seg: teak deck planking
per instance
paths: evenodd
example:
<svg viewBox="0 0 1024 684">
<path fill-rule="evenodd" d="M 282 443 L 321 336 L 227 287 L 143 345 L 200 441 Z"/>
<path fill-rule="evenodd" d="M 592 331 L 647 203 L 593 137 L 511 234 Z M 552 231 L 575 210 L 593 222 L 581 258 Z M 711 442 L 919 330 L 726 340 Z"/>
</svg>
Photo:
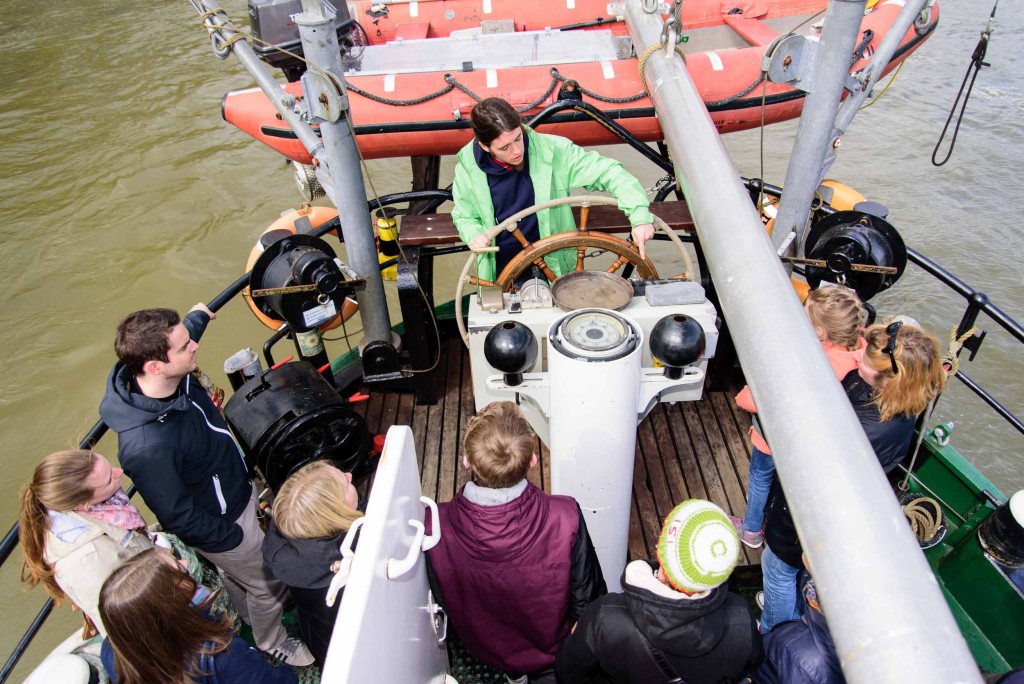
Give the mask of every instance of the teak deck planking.
<svg viewBox="0 0 1024 684">
<path fill-rule="evenodd" d="M 702 401 L 657 405 L 638 428 L 633 483 L 633 508 L 630 522 L 629 559 L 656 557 L 657 541 L 664 518 L 676 504 L 688 498 L 705 498 L 733 515 L 743 516 L 748 480 L 750 444 L 747 432 L 750 425 L 749 415 L 735 406 L 732 392 L 705 392 Z M 438 400 L 435 405 L 415 405 L 413 394 L 383 394 L 371 392 L 368 400 L 356 404 L 355 408 L 366 420 L 370 434 L 384 434 L 391 425 L 410 425 L 414 434 L 423 493 L 439 502 L 449 501 L 468 479 L 468 471 L 462 465 L 461 445 L 467 423 L 474 413 L 469 358 L 462 345 L 452 341 L 443 346 L 434 376 Z M 550 492 L 550 453 L 537 439 L 538 464 L 527 473 L 528 481 Z M 761 551 L 742 547 L 745 557 L 739 563 L 759 564 Z M 365 496 L 372 484 L 372 475 L 358 485 Z"/>
</svg>

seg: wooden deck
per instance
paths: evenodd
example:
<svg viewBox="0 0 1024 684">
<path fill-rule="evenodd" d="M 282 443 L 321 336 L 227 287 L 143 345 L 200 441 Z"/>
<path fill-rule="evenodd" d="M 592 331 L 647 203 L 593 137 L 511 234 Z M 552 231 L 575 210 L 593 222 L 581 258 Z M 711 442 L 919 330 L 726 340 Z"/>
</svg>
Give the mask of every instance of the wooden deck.
<svg viewBox="0 0 1024 684">
<path fill-rule="evenodd" d="M 639 426 L 633 484 L 633 509 L 630 522 L 629 559 L 654 558 L 662 521 L 675 504 L 690 497 L 710 500 L 731 514 L 744 515 L 750 446 L 747 434 L 749 415 L 735 406 L 731 392 L 706 392 L 702 401 L 659 404 Z M 433 375 L 439 399 L 435 405 L 415 405 L 414 394 L 371 394 L 369 400 L 356 405 L 371 433 L 385 433 L 391 425 L 410 425 L 415 436 L 423 493 L 439 502 L 449 501 L 468 479 L 468 470 L 461 466 L 461 444 L 467 422 L 474 412 L 468 353 L 462 344 L 453 341 L 443 346 L 439 367 Z M 538 441 L 539 464 L 528 473 L 528 480 L 550 492 L 550 461 L 547 449 Z M 743 548 L 748 564 L 758 564 L 761 551 Z M 368 479 L 359 485 L 364 495 L 372 482 Z"/>
</svg>

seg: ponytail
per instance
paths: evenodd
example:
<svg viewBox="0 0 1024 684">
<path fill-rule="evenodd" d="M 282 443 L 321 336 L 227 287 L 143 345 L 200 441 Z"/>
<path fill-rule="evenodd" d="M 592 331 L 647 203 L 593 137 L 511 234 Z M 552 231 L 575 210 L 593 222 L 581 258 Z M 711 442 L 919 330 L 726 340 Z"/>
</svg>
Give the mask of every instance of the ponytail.
<svg viewBox="0 0 1024 684">
<path fill-rule="evenodd" d="M 66 595 L 57 584 L 52 566 L 45 560 L 46 539 L 50 526 L 50 511 L 72 511 L 88 503 L 95 491 L 84 482 L 92 472 L 95 456 L 94 452 L 85 450 L 70 450 L 49 454 L 35 469 L 32 480 L 21 492 L 19 512 L 19 539 L 23 552 L 21 579 L 32 588 L 41 584 L 50 596 L 59 603 L 65 599 Z"/>
</svg>

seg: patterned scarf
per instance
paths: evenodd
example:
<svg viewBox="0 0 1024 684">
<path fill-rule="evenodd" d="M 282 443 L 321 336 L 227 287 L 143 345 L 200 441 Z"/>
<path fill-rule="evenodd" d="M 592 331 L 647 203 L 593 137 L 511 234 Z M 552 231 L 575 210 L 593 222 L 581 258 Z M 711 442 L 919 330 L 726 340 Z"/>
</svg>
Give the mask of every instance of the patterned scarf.
<svg viewBox="0 0 1024 684">
<path fill-rule="evenodd" d="M 111 525 L 127 530 L 135 530 L 146 527 L 146 523 L 137 508 L 129 502 L 129 498 L 122 488 L 107 500 L 97 504 L 92 504 L 80 512 L 84 515 Z"/>
</svg>

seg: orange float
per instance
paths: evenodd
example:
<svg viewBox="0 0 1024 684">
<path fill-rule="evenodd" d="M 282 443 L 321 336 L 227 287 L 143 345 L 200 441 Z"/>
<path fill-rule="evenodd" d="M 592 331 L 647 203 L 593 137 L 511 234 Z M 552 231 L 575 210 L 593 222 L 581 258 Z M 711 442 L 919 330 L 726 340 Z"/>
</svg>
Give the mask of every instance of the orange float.
<svg viewBox="0 0 1024 684">
<path fill-rule="evenodd" d="M 272 231 L 279 230 L 285 230 L 293 234 L 296 232 L 295 221 L 302 216 L 308 217 L 313 229 L 338 216 L 338 209 L 330 207 L 312 206 L 297 210 L 291 210 L 283 214 L 263 231 L 260 237 Z M 358 312 L 358 304 L 353 300 L 346 297 L 340 312 L 336 316 L 319 327 L 320 332 L 325 332 L 338 327 L 342 322 L 347 321 Z M 250 295 L 250 289 L 247 285 L 241 293 L 253 314 L 265 325 L 273 330 L 279 329 L 283 322 L 269 317 L 258 308 Z M 246 272 L 251 271 L 253 266 L 264 250 L 258 238 L 246 262 Z"/>
<path fill-rule="evenodd" d="M 450 86 L 451 79 L 481 98 L 500 96 L 518 106 L 532 103 L 552 85 L 552 70 L 603 97 L 629 97 L 642 92 L 636 58 L 451 72 L 427 71 L 381 75 L 348 75 L 351 118 L 363 157 L 376 158 L 455 154 L 471 137 L 467 117 L 476 100 L 457 86 L 425 102 L 403 106 L 381 103 L 358 93 L 395 100 L 413 100 Z M 799 117 L 805 94 L 788 86 L 769 83 L 763 93 L 759 79 L 763 53 L 774 38 L 827 6 L 825 0 L 791 0 L 683 3 L 683 34 L 693 35 L 683 50 L 702 48 L 687 54 L 687 68 L 720 133 L 755 128 L 761 124 L 762 93 L 764 97 L 764 122 L 773 123 Z M 553 26 L 605 15 L 605 0 L 571 0 L 571 13 L 559 3 L 535 3 L 530 10 L 531 21 L 521 21 L 522 3 L 482 0 L 491 13 L 479 10 L 481 0 L 430 0 L 386 5 L 388 14 L 370 23 L 364 3 L 352 5 L 352 17 L 360 21 L 372 42 L 393 39 L 428 41 L 456 29 L 479 25 L 483 19 L 513 19 L 516 30 Z M 311 157 L 260 89 L 251 89 L 226 94 L 221 110 L 224 119 L 293 161 L 309 165 Z M 583 100 L 597 107 L 643 141 L 662 140 L 663 136 L 651 102 L 646 96 L 626 103 L 606 103 L 583 93 Z M 565 136 L 584 146 L 621 142 L 609 129 L 582 115 L 556 117 L 538 130 Z M 861 59 L 851 66 L 851 72 L 863 68 L 901 10 L 901 1 L 882 2 L 865 15 L 862 27 Z M 932 5 L 930 22 L 923 29 L 909 28 L 887 69 L 892 69 L 924 42 L 938 21 L 938 6 Z M 534 113 L 557 100 L 557 88 L 526 114 Z M 284 90 L 297 97 L 303 96 L 300 83 L 286 85 Z M 611 24 L 613 32 L 624 32 L 624 24 Z M 452 20 L 443 19 L 449 11 L 454 12 Z M 419 26 L 413 33 L 409 23 Z"/>
</svg>

